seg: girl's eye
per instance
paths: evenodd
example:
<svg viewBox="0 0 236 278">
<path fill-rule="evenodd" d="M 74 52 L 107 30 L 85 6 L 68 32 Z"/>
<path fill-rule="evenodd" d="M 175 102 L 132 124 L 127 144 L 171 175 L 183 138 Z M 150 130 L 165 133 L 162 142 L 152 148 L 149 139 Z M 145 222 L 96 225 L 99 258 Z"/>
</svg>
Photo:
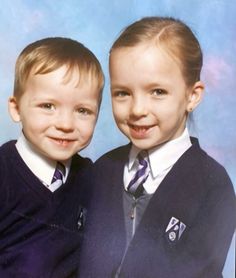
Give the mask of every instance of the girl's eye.
<svg viewBox="0 0 236 278">
<path fill-rule="evenodd" d="M 113 94 L 114 97 L 124 97 L 129 95 L 129 93 L 125 91 L 121 91 L 123 90 L 119 91 L 114 91 Z"/>
<path fill-rule="evenodd" d="M 167 94 L 167 92 L 165 90 L 161 89 L 155 89 L 152 91 L 152 95 L 159 96 L 161 96 Z"/>
<path fill-rule="evenodd" d="M 44 104 L 40 104 L 40 107 L 47 110 L 54 110 L 55 108 L 55 106 L 53 104 L 49 103 L 42 103 Z"/>
</svg>

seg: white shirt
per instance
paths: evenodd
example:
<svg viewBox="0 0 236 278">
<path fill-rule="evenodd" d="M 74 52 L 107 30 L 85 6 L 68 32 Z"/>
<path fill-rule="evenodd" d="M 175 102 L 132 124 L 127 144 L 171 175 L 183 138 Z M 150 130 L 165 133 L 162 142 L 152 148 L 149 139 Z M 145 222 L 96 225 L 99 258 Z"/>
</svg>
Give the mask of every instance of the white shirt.
<svg viewBox="0 0 236 278">
<path fill-rule="evenodd" d="M 23 133 L 22 133 L 17 141 L 16 146 L 17 150 L 24 161 L 25 163 L 34 174 L 34 175 L 38 177 L 41 181 L 50 191 L 54 192 L 56 190 L 52 185 L 51 187 L 51 182 L 54 174 L 57 162 L 58 161 L 51 160 L 40 154 L 36 151 L 32 145 L 25 137 Z M 63 163 L 65 167 L 65 175 L 63 178 L 63 183 L 65 182 L 69 173 L 70 166 L 71 162 L 71 158 L 69 160 L 64 163 L 63 161 Z"/>
<path fill-rule="evenodd" d="M 148 194 L 152 194 L 155 192 L 162 181 L 178 159 L 182 156 L 185 151 L 191 147 L 191 142 L 187 127 L 181 136 L 162 145 L 154 148 L 148 151 L 148 159 L 150 168 L 150 172 L 148 177 L 143 186 L 145 190 Z M 136 159 L 137 155 L 141 150 L 134 146 L 132 146 L 130 152 L 129 156 L 129 160 L 126 164 L 124 168 L 124 186 L 126 190 L 130 181 L 133 177 L 136 171 L 137 167 L 136 163 L 138 163 Z"/>
</svg>

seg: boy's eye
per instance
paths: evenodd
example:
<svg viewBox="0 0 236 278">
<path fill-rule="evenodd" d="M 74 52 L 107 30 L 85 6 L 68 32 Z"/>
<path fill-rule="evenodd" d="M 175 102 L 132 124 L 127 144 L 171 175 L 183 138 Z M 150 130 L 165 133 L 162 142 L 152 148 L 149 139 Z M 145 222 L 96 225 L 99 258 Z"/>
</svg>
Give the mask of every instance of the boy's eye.
<svg viewBox="0 0 236 278">
<path fill-rule="evenodd" d="M 89 109 L 85 108 L 78 108 L 77 111 L 79 114 L 84 115 L 90 115 L 92 113 Z"/>
<path fill-rule="evenodd" d="M 151 92 L 152 94 L 153 95 L 158 96 L 165 95 L 167 92 L 165 90 L 161 89 L 155 89 Z"/>
<path fill-rule="evenodd" d="M 40 107 L 44 109 L 50 110 L 54 110 L 55 108 L 55 106 L 53 104 L 49 103 L 42 103 L 44 104 L 40 104 Z"/>
</svg>

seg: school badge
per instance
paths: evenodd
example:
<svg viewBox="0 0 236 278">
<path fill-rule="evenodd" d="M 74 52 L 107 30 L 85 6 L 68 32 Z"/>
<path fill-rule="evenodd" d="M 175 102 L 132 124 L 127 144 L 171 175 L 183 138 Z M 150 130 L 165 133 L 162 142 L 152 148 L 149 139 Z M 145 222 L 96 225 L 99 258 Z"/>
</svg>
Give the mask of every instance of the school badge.
<svg viewBox="0 0 236 278">
<path fill-rule="evenodd" d="M 169 222 L 165 231 L 169 240 L 169 241 L 174 242 L 177 240 L 179 240 L 184 231 L 186 227 L 186 225 L 178 219 L 174 217 L 172 217 Z"/>
</svg>

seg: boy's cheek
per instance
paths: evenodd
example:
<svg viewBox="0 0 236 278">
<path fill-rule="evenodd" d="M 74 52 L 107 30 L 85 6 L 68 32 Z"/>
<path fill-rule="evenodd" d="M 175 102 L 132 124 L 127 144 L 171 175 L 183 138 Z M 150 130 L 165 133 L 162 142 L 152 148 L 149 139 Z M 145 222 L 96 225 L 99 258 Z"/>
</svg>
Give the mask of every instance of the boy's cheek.
<svg viewBox="0 0 236 278">
<path fill-rule="evenodd" d="M 94 120 L 90 122 L 86 122 L 82 123 L 79 125 L 77 130 L 80 135 L 86 139 L 86 138 L 90 139 L 93 135 L 94 130 L 96 125 L 96 120 Z"/>
</svg>

